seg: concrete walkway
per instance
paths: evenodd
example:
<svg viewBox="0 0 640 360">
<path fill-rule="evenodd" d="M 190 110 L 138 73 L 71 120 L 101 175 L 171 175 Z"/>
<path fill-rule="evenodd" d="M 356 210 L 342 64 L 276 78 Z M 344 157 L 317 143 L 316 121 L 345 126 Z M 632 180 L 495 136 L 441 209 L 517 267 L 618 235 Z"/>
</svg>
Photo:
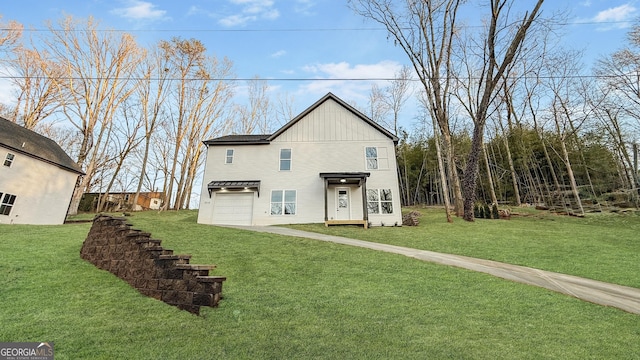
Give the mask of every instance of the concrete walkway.
<svg viewBox="0 0 640 360">
<path fill-rule="evenodd" d="M 457 255 L 446 254 L 398 246 L 377 243 L 335 236 L 321 234 L 273 226 L 225 226 L 227 227 L 251 231 L 264 232 L 296 237 L 312 239 L 359 247 L 407 256 L 424 261 L 486 273 L 498 277 L 522 283 L 536 286 L 572 296 L 582 300 L 606 306 L 615 307 L 634 314 L 640 314 L 640 289 L 592 280 L 584 278 L 515 265 Z"/>
</svg>

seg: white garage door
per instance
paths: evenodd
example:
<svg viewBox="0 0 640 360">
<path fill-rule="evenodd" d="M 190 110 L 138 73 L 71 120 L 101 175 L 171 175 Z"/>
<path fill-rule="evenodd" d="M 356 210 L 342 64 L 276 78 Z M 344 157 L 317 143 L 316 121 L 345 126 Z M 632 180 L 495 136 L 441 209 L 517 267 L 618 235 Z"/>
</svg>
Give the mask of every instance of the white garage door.
<svg viewBox="0 0 640 360">
<path fill-rule="evenodd" d="M 252 219 L 252 213 L 254 194 L 252 191 L 247 193 L 215 193 L 213 215 L 213 224 L 238 225 L 251 225 Z"/>
</svg>

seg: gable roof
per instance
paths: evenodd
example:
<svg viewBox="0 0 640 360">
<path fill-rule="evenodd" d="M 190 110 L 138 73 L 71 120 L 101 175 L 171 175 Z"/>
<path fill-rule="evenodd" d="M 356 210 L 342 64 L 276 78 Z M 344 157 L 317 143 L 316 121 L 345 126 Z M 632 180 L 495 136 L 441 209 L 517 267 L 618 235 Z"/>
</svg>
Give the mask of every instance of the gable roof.
<svg viewBox="0 0 640 360">
<path fill-rule="evenodd" d="M 330 99 L 334 100 L 343 107 L 390 139 L 395 143 L 399 141 L 398 137 L 393 134 L 350 105 L 330 92 L 324 96 L 272 134 L 252 135 L 228 135 L 204 141 L 205 145 L 236 145 L 259 144 L 267 144 L 276 138 L 298 122 L 325 102 Z"/>
<path fill-rule="evenodd" d="M 303 118 L 325 102 L 330 99 L 332 99 L 359 118 L 371 126 L 396 143 L 398 142 L 399 138 L 390 132 L 353 107 L 342 100 L 332 93 L 330 92 L 320 99 L 282 127 L 270 136 L 268 139 L 270 141 L 276 138 Z"/>
<path fill-rule="evenodd" d="M 79 174 L 85 174 L 82 170 L 55 141 L 23 127 L 4 118 L 0 117 L 0 145 L 18 153 L 25 154 L 29 156 Z"/>
</svg>

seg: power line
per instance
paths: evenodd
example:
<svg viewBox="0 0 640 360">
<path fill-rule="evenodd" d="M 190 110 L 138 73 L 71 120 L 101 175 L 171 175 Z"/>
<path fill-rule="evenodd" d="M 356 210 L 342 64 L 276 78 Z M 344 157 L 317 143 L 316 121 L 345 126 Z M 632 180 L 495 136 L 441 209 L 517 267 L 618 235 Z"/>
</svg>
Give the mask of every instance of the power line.
<svg viewBox="0 0 640 360">
<path fill-rule="evenodd" d="M 217 32 L 224 33 L 258 33 L 263 32 L 267 33 L 272 32 L 321 32 L 362 31 L 387 31 L 387 29 L 382 27 L 355 27 L 353 28 L 287 28 L 265 29 L 205 29 L 207 28 L 193 29 L 95 29 L 95 31 L 102 32 L 130 32 L 134 33 L 155 32 L 188 32 L 203 33 L 208 32 L 213 33 Z M 562 22 L 556 24 L 561 26 L 578 25 L 606 25 L 627 24 L 634 23 L 636 20 L 622 20 L 618 21 L 607 21 L 603 22 L 593 21 Z M 51 31 L 74 32 L 79 32 L 86 31 L 86 29 L 66 29 L 56 28 L 52 29 L 46 28 L 25 28 L 21 31 L 30 32 L 47 32 Z M 482 28 L 482 25 L 464 25 L 459 28 Z M 17 29 L 7 28 L 0 28 L 0 31 L 14 31 Z"/>
<path fill-rule="evenodd" d="M 56 80 L 75 81 L 87 80 L 106 81 L 141 81 L 145 80 L 150 81 L 200 81 L 237 82 L 260 81 L 304 82 L 319 81 L 327 82 L 336 81 L 396 81 L 400 80 L 405 81 L 419 82 L 421 79 L 409 78 L 402 79 L 396 78 L 375 77 L 361 78 L 257 78 L 253 77 L 249 78 L 210 78 L 206 79 L 198 78 L 155 78 L 133 77 L 123 77 L 119 78 L 107 77 L 57 77 Z M 548 75 L 534 76 L 515 76 L 507 77 L 507 79 L 522 79 L 535 80 L 539 79 L 543 80 L 556 79 L 612 79 L 624 77 L 626 75 L 588 75 L 577 75 L 555 76 Z M 0 75 L 0 79 L 35 79 L 37 80 L 50 79 L 46 76 L 26 76 Z M 481 77 L 460 77 L 459 80 L 481 80 Z"/>
</svg>

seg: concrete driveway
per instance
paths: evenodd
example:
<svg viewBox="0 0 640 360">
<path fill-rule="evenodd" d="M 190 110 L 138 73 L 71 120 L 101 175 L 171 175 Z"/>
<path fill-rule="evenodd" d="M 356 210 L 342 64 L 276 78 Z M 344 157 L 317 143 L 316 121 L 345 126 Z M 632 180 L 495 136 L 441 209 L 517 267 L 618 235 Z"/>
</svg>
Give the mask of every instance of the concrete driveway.
<svg viewBox="0 0 640 360">
<path fill-rule="evenodd" d="M 274 226 L 226 226 L 226 227 L 251 231 L 271 233 L 330 242 L 402 255 L 433 263 L 457 267 L 480 272 L 521 283 L 537 286 L 568 295 L 590 302 L 606 306 L 615 307 L 634 314 L 640 314 L 640 289 L 557 273 L 521 266 L 457 255 L 446 254 L 429 251 L 352 239 L 309 232 Z"/>
</svg>

